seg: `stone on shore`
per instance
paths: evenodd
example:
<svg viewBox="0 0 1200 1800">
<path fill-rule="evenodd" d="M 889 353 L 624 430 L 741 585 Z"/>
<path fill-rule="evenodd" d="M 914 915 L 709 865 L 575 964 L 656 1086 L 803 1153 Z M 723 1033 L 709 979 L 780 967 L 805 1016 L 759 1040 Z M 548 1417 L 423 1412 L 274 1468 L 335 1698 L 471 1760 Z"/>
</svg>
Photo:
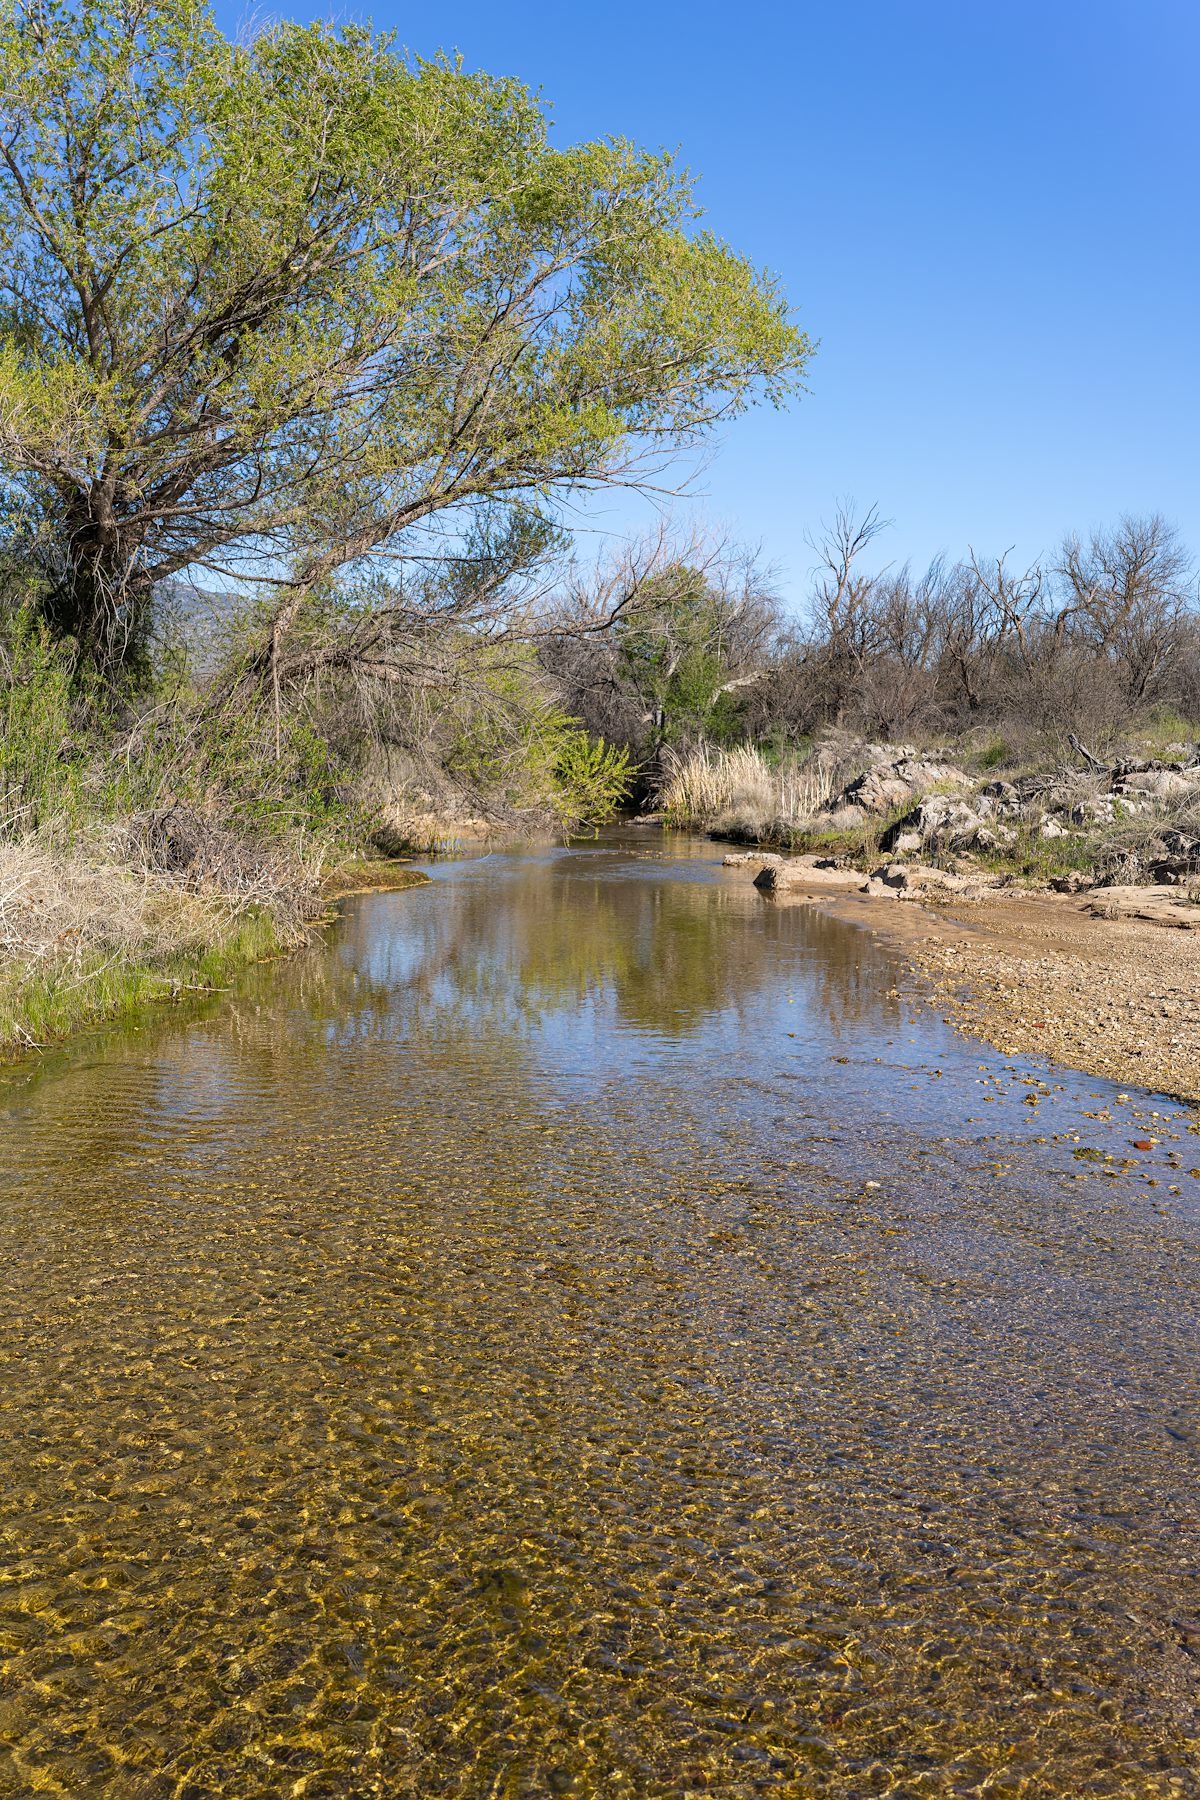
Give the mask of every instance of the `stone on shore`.
<svg viewBox="0 0 1200 1800">
<path fill-rule="evenodd" d="M 1135 886 L 1114 886 L 1092 890 L 1084 904 L 1085 909 L 1094 916 L 1108 920 L 1135 920 L 1183 930 L 1200 931 L 1200 891 L 1194 892 L 1173 888 Z"/>
<path fill-rule="evenodd" d="M 962 877 L 949 871 L 926 865 L 896 862 L 873 871 L 871 879 L 888 891 L 908 897 L 923 896 L 934 894 L 962 894 L 970 884 Z"/>
<path fill-rule="evenodd" d="M 851 892 L 861 890 L 864 884 L 863 875 L 859 871 L 839 865 L 834 859 L 814 856 L 802 856 L 788 859 L 778 858 L 764 866 L 755 878 L 755 884 L 762 892 L 771 894 L 802 891 L 816 892 L 831 891 Z"/>
</svg>

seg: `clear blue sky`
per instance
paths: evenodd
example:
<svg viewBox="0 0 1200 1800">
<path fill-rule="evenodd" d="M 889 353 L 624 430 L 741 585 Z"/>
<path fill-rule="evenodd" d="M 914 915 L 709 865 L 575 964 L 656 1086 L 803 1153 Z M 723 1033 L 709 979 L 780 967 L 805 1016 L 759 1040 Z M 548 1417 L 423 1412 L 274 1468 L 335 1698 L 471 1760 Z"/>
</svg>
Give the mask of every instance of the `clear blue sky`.
<svg viewBox="0 0 1200 1800">
<path fill-rule="evenodd" d="M 1200 7 L 1196 0 L 803 0 L 790 4 L 499 4 L 475 0 L 420 11 L 386 1 L 342 12 L 393 29 L 412 50 L 459 49 L 469 65 L 519 77 L 551 102 L 558 141 L 616 133 L 676 149 L 698 175 L 709 226 L 781 276 L 802 325 L 821 341 L 808 396 L 783 415 L 757 410 L 729 427 L 705 472 L 703 511 L 779 565 L 784 591 L 798 596 L 813 558 L 803 539 L 842 494 L 874 502 L 894 521 L 885 555 L 922 561 L 940 549 L 1046 551 L 1068 527 L 1086 528 L 1125 511 L 1163 510 L 1199 552 L 1200 234 L 1198 230 Z M 285 0 L 279 12 L 308 19 L 329 9 Z M 225 3 L 218 16 L 233 31 L 244 10 Z"/>
</svg>

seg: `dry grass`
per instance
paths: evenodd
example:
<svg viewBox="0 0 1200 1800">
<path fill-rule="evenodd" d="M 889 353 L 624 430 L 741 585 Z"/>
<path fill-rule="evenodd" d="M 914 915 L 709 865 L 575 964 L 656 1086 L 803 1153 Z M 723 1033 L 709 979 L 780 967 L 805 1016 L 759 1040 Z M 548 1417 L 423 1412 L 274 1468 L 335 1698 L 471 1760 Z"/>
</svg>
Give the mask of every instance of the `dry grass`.
<svg viewBox="0 0 1200 1800">
<path fill-rule="evenodd" d="M 825 746 L 806 757 L 772 766 L 752 745 L 725 750 L 697 749 L 683 757 L 667 751 L 663 776 L 656 798 L 658 807 L 679 825 L 700 825 L 737 835 L 783 837 L 801 829 L 826 806 L 845 776 L 839 755 Z"/>
<path fill-rule="evenodd" d="M 298 941 L 315 909 L 319 869 L 280 851 L 256 855 L 231 841 L 221 858 L 214 833 L 205 856 L 183 859 L 178 835 L 162 828 L 165 816 L 133 819 L 70 843 L 50 829 L 0 842 L 0 1054 L 54 1041 L 81 1024 L 118 1015 L 157 995 L 213 985 L 239 964 Z"/>
<path fill-rule="evenodd" d="M 1151 813 L 1127 820 L 1106 832 L 1103 844 L 1096 856 L 1096 873 L 1100 879 L 1115 883 L 1139 883 L 1148 879 L 1148 870 L 1162 858 L 1164 834 L 1172 834 L 1193 843 L 1200 840 L 1200 799 L 1192 794 L 1175 799 Z"/>
</svg>

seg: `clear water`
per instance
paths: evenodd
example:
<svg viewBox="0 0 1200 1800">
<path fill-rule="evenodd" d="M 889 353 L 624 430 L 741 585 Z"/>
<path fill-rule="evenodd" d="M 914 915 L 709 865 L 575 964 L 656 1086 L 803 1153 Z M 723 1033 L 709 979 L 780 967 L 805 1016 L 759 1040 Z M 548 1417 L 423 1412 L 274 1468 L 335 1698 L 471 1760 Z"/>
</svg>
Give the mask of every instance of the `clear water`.
<svg viewBox="0 0 1200 1800">
<path fill-rule="evenodd" d="M 1200 1307 L 1200 1139 L 1170 1102 L 995 1057 L 905 998 L 896 963 L 865 931 L 761 899 L 711 846 L 625 833 L 592 845 L 443 864 L 428 888 L 352 901 L 327 947 L 252 973 L 229 999 L 3 1073 L 0 1194 L 0 1794 L 155 1796 L 858 1796 L 1200 1794 Z"/>
</svg>

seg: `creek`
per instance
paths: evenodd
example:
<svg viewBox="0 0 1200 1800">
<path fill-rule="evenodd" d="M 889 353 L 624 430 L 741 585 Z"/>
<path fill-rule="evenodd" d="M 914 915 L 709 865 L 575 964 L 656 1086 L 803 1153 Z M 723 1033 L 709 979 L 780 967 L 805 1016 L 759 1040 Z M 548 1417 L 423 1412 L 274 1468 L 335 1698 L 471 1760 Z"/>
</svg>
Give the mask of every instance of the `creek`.
<svg viewBox="0 0 1200 1800">
<path fill-rule="evenodd" d="M 1200 1139 L 1170 1101 L 1001 1055 L 957 1036 L 924 1006 L 886 945 L 817 909 L 766 902 L 712 844 L 625 828 L 568 848 L 523 848 L 434 864 L 427 887 L 355 899 L 312 951 L 250 972 L 230 995 L 3 1071 L 0 1204 L 0 1793 L 175 1797 L 584 1797 L 1200 1795 L 1200 1177 Z"/>
</svg>

